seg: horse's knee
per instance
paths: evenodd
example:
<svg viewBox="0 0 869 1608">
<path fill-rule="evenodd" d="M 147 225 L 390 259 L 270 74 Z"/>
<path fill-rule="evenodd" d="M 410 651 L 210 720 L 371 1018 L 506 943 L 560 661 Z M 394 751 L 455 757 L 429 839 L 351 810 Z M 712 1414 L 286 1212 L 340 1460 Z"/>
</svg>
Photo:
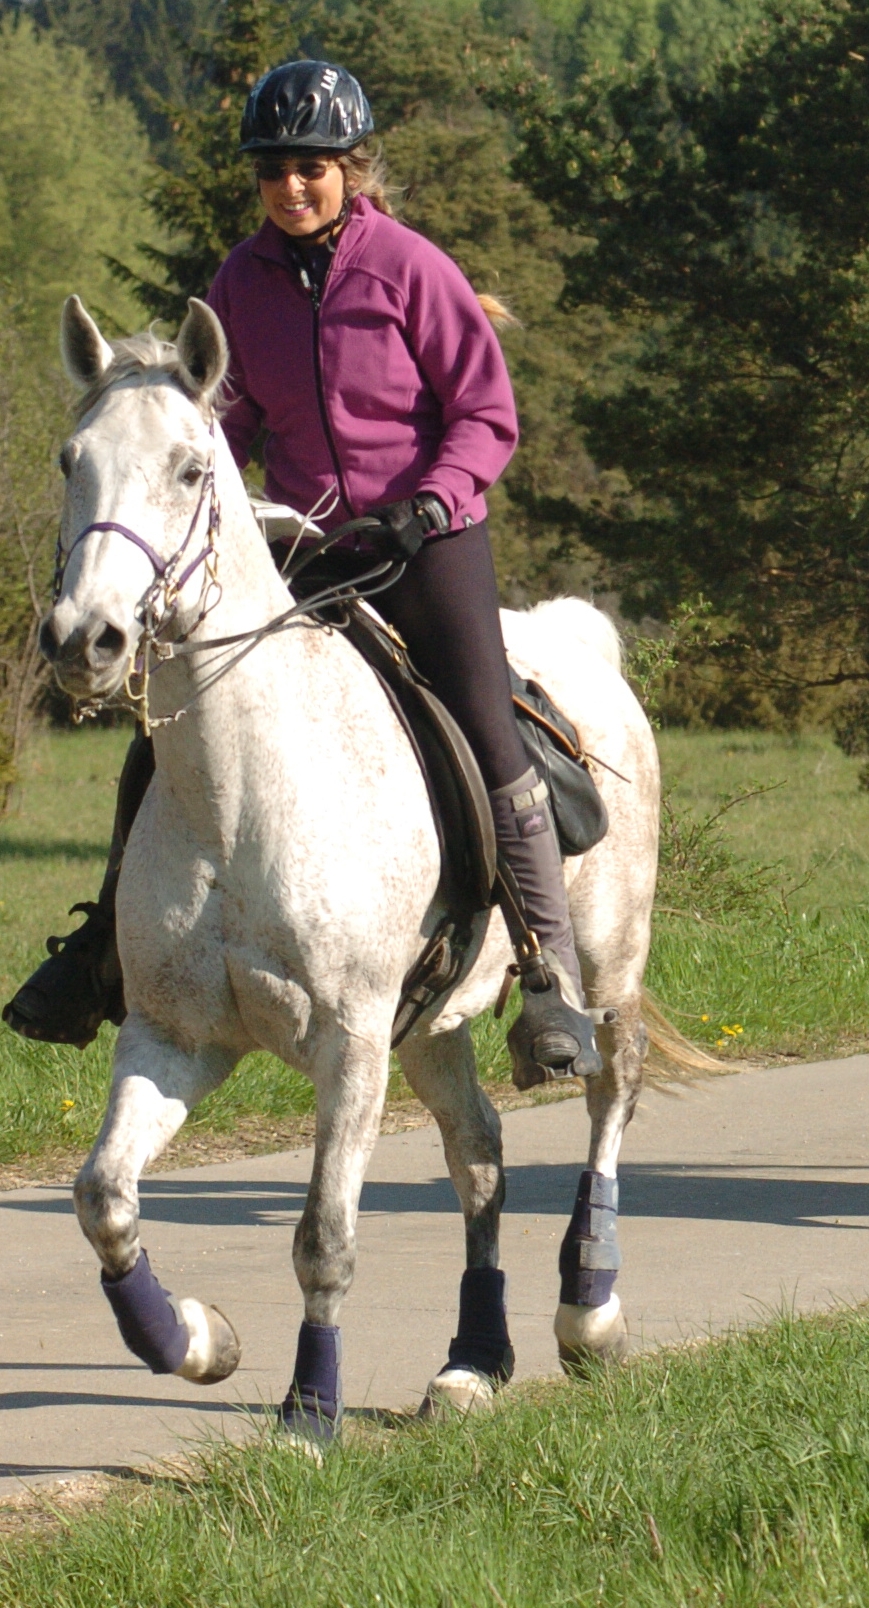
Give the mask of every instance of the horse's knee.
<svg viewBox="0 0 869 1608">
<path fill-rule="evenodd" d="M 321 1214 L 306 1208 L 296 1228 L 293 1249 L 293 1261 L 297 1277 L 305 1299 L 306 1318 L 311 1323 L 329 1326 L 335 1323 L 340 1304 L 352 1281 L 356 1262 L 356 1237 L 351 1228 L 326 1222 Z"/>
<path fill-rule="evenodd" d="M 82 1168 L 73 1185 L 73 1196 L 76 1213 L 83 1232 L 94 1248 L 105 1271 L 113 1278 L 119 1278 L 133 1267 L 139 1255 L 138 1195 L 136 1189 L 126 1190 L 116 1182 L 108 1182 L 89 1159 Z"/>
<path fill-rule="evenodd" d="M 505 1196 L 504 1174 L 500 1159 L 489 1161 L 469 1161 L 463 1157 L 460 1162 L 454 1157 L 447 1157 L 448 1165 L 452 1181 L 466 1218 L 477 1217 L 485 1213 L 500 1212 Z"/>
</svg>

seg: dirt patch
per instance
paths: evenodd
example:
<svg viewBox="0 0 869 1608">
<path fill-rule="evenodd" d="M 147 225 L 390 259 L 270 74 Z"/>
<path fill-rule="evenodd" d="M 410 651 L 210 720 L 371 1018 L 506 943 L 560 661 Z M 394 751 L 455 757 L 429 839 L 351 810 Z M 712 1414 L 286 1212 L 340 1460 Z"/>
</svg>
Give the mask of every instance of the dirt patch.
<svg viewBox="0 0 869 1608">
<path fill-rule="evenodd" d="M 231 1161 L 306 1147 L 313 1143 L 315 1123 L 313 1114 L 281 1122 L 265 1119 L 245 1119 L 227 1134 L 182 1132 L 148 1171 L 164 1171 Z M 20 1158 L 0 1167 L 0 1192 L 35 1185 L 65 1185 L 71 1183 L 85 1158 L 86 1151 L 61 1151 Z M 511 1087 L 487 1086 L 485 1093 L 499 1112 L 579 1097 L 585 1092 L 581 1081 L 568 1087 L 545 1087 L 522 1094 Z M 435 1120 L 419 1100 L 409 1099 L 391 1102 L 383 1113 L 381 1133 L 392 1134 L 429 1125 Z"/>
<path fill-rule="evenodd" d="M 28 1485 L 19 1492 L 0 1498 L 0 1538 L 12 1538 L 62 1530 L 70 1526 L 78 1516 L 99 1509 L 110 1495 L 122 1490 L 129 1499 L 142 1493 L 150 1482 L 147 1472 L 139 1473 L 131 1469 L 119 1469 L 111 1473 L 79 1474 L 38 1485 Z"/>
</svg>

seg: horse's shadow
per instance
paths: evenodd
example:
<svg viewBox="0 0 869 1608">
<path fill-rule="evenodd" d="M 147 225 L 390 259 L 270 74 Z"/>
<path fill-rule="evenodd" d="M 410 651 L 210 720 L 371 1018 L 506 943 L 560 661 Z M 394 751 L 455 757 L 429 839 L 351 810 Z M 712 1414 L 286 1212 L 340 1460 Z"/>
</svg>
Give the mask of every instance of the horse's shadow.
<svg viewBox="0 0 869 1608">
<path fill-rule="evenodd" d="M 775 1176 L 775 1168 L 710 1168 L 648 1163 L 620 1167 L 620 1215 L 624 1218 L 674 1219 L 765 1223 L 783 1226 L 869 1228 L 869 1169 L 853 1169 L 857 1176 L 844 1181 L 805 1175 L 813 1170 L 804 1167 L 799 1178 Z M 303 1181 L 269 1181 L 145 1178 L 140 1184 L 143 1217 L 146 1221 L 220 1227 L 253 1227 L 295 1222 L 304 1205 L 308 1184 Z M 571 1212 L 580 1166 L 533 1164 L 507 1168 L 506 1214 L 566 1217 Z M 458 1204 L 449 1179 L 438 1178 L 415 1182 L 367 1182 L 362 1191 L 361 1212 L 376 1215 L 458 1213 Z M 69 1197 L 46 1191 L 45 1197 L 0 1200 L 0 1209 L 68 1214 L 73 1208 Z"/>
</svg>

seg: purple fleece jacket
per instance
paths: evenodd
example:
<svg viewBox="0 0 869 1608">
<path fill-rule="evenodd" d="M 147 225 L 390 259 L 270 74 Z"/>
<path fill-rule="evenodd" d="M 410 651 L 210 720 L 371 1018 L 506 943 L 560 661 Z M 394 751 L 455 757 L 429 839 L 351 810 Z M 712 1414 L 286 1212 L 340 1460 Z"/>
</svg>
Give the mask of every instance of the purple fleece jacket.
<svg viewBox="0 0 869 1608">
<path fill-rule="evenodd" d="M 222 422 L 236 461 L 243 468 L 258 430 L 266 426 L 267 497 L 307 511 L 336 484 L 341 498 L 324 528 L 424 490 L 436 493 L 447 507 L 454 530 L 486 518 L 485 492 L 506 466 L 516 445 L 518 429 L 510 381 L 499 343 L 469 284 L 453 261 L 419 234 L 378 212 L 366 198 L 357 197 L 340 236 L 317 314 L 287 251 L 287 238 L 270 220 L 232 251 L 217 274 L 207 299 L 224 326 L 231 352 L 231 396 L 236 397 Z"/>
</svg>

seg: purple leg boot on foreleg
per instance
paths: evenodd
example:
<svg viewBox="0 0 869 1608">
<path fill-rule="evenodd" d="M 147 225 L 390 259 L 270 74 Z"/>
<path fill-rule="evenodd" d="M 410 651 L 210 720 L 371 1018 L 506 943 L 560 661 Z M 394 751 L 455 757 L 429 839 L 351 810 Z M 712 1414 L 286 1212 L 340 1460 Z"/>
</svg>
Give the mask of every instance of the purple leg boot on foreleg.
<svg viewBox="0 0 869 1608">
<path fill-rule="evenodd" d="M 154 1374 L 175 1374 L 202 1385 L 220 1382 L 234 1371 L 240 1359 L 240 1345 L 234 1329 L 222 1313 L 191 1298 L 177 1299 L 165 1290 L 151 1270 L 147 1255 L 143 1248 L 131 1269 L 116 1279 L 103 1270 L 101 1276 L 102 1287 L 114 1314 L 124 1343 Z"/>
<path fill-rule="evenodd" d="M 327 1446 L 339 1433 L 343 1411 L 341 1376 L 341 1334 L 338 1326 L 311 1323 L 304 1319 L 300 1327 L 293 1377 L 281 1410 L 281 1421 L 291 1437 Z"/>
<path fill-rule="evenodd" d="M 228 1377 L 240 1361 L 240 1345 L 233 1327 L 220 1311 L 191 1297 L 174 1298 L 159 1282 L 140 1243 L 138 1180 L 146 1163 L 159 1155 L 201 1095 L 218 1086 L 235 1062 L 233 1054 L 214 1048 L 192 1055 L 173 1046 L 135 1014 L 127 1018 L 119 1034 L 109 1106 L 100 1135 L 73 1184 L 73 1199 L 80 1227 L 94 1249 L 102 1266 L 102 1287 L 127 1348 L 156 1374 L 176 1374 L 196 1383 L 211 1384 Z"/>
<path fill-rule="evenodd" d="M 240 1345 L 234 1329 L 222 1313 L 191 1298 L 176 1299 L 161 1285 L 151 1269 L 146 1252 L 142 1249 L 132 1267 L 119 1277 L 113 1277 L 103 1268 L 100 1282 L 115 1316 L 124 1344 L 155 1374 L 175 1374 L 202 1385 L 220 1382 L 234 1371 L 240 1359 Z"/>
</svg>

